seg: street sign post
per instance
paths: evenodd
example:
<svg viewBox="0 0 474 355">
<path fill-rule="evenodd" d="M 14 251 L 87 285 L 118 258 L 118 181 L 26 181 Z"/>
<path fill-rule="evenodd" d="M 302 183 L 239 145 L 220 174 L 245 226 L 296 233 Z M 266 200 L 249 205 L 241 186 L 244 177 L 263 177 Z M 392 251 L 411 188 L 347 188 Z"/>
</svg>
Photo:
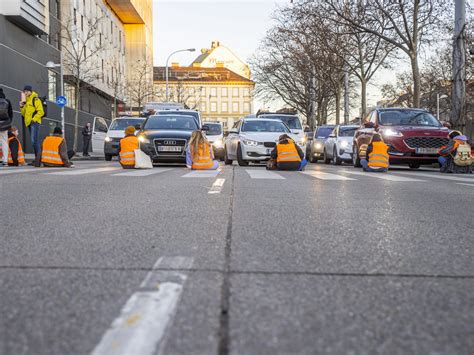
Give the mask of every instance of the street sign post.
<svg viewBox="0 0 474 355">
<path fill-rule="evenodd" d="M 56 100 L 56 104 L 60 107 L 62 108 L 63 107 L 67 104 L 67 100 L 66 97 L 62 96 L 58 96 Z"/>
</svg>

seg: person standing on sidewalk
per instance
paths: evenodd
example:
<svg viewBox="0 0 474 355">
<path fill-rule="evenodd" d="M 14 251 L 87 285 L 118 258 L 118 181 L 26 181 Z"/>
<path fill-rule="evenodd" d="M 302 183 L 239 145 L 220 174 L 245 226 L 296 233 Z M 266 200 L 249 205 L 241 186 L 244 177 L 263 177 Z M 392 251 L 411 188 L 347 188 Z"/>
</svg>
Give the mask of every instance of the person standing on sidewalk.
<svg viewBox="0 0 474 355">
<path fill-rule="evenodd" d="M 83 140 L 83 156 L 86 157 L 90 156 L 89 153 L 88 153 L 91 140 L 92 132 L 91 125 L 90 123 L 86 123 L 82 130 Z"/>
<path fill-rule="evenodd" d="M 21 113 L 24 119 L 25 125 L 28 129 L 30 134 L 32 146 L 33 146 L 35 155 L 37 157 L 40 150 L 39 134 L 40 128 L 44 114 L 44 109 L 41 100 L 36 92 L 34 92 L 31 85 L 26 85 L 23 90 L 24 98 L 20 103 L 20 107 Z"/>
<path fill-rule="evenodd" d="M 13 112 L 11 102 L 6 97 L 4 93 L 2 88 L 0 88 L 0 143 L 2 150 L 2 166 L 8 166 L 8 156 L 9 152 L 8 137 L 8 131 L 11 127 L 13 116 Z"/>
</svg>

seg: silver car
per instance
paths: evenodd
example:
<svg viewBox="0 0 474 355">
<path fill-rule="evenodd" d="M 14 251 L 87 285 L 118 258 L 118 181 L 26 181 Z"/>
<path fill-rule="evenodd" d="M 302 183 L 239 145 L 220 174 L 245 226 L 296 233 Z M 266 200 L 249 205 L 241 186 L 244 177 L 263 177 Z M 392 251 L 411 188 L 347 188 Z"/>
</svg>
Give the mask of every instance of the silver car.
<svg viewBox="0 0 474 355">
<path fill-rule="evenodd" d="M 336 165 L 340 165 L 344 161 L 348 162 L 352 162 L 352 150 L 354 137 L 355 133 L 359 126 L 353 125 L 340 125 L 335 127 L 329 136 L 326 140 L 324 145 L 323 158 L 325 163 L 328 164 L 331 162 Z"/>
<path fill-rule="evenodd" d="M 329 136 L 335 127 L 334 125 L 323 125 L 325 126 L 320 126 L 315 129 L 312 141 L 311 140 L 310 150 L 308 155 L 308 159 L 311 163 L 315 163 L 319 160 L 323 158 L 324 146 L 326 140 Z"/>
</svg>

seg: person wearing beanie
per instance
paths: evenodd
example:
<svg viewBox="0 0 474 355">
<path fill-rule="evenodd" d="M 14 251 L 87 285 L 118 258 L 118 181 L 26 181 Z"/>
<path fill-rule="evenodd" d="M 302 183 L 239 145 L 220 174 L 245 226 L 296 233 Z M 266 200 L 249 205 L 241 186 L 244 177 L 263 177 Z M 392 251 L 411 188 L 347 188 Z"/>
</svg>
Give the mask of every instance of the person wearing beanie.
<svg viewBox="0 0 474 355">
<path fill-rule="evenodd" d="M 40 149 L 39 134 L 40 130 L 40 126 L 42 122 L 42 118 L 44 115 L 44 110 L 42 102 L 37 93 L 33 91 L 32 85 L 25 85 L 23 89 L 22 96 L 20 103 L 20 110 L 24 120 L 25 124 L 29 131 L 33 148 L 34 148 L 35 156 L 37 156 Z"/>
<path fill-rule="evenodd" d="M 290 136 L 286 134 L 282 134 L 279 138 L 279 140 L 271 153 L 271 163 L 267 165 L 267 169 L 271 170 L 276 166 L 277 170 L 296 171 L 300 171 L 304 170 L 307 163 L 306 159 L 304 157 L 304 153 L 298 145 L 294 141 Z"/>
<path fill-rule="evenodd" d="M 8 166 L 8 156 L 9 152 L 8 135 L 8 130 L 11 128 L 13 116 L 13 112 L 11 102 L 6 97 L 2 88 L 0 88 L 0 146 L 2 150 L 2 163 L 0 166 Z"/>
<path fill-rule="evenodd" d="M 41 149 L 38 154 L 34 164 L 36 167 L 40 167 L 42 163 L 46 167 L 63 167 L 72 168 L 75 166 L 69 161 L 75 154 L 74 150 L 68 151 L 66 142 L 63 137 L 63 133 L 61 127 L 54 127 L 53 134 L 45 138 L 42 144 Z"/>
<path fill-rule="evenodd" d="M 125 169 L 135 169 L 135 150 L 139 148 L 139 143 L 138 139 L 135 135 L 135 126 L 128 126 L 125 130 L 125 137 L 120 140 L 119 149 L 119 158 L 121 166 Z"/>
<path fill-rule="evenodd" d="M 440 148 L 438 152 L 441 156 L 437 159 L 440 165 L 440 172 L 444 173 L 465 174 L 472 173 L 472 158 L 471 147 L 466 137 L 460 131 L 454 130 L 449 133 L 449 140 L 447 145 Z"/>
</svg>

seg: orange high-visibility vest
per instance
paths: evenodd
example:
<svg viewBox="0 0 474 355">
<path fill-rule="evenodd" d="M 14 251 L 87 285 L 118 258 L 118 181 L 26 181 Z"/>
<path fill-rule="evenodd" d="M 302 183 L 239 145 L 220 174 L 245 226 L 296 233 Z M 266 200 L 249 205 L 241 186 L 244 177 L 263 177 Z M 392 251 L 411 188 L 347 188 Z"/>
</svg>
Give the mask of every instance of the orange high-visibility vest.
<svg viewBox="0 0 474 355">
<path fill-rule="evenodd" d="M 373 142 L 372 145 L 373 148 L 371 153 L 369 154 L 368 161 L 368 166 L 372 168 L 388 168 L 389 166 L 389 157 L 388 150 L 389 148 L 385 143 L 381 142 Z"/>
<path fill-rule="evenodd" d="M 193 162 L 192 165 L 192 169 L 200 170 L 211 169 L 214 165 L 212 158 L 210 148 L 211 150 L 211 147 L 209 143 L 201 143 L 199 146 L 197 154 L 191 150 L 191 154 Z"/>
<path fill-rule="evenodd" d="M 22 149 L 22 146 L 20 142 L 17 138 L 18 137 L 12 137 L 8 139 L 9 145 L 15 138 L 18 142 L 18 152 L 17 156 L 18 162 L 19 165 L 23 165 L 25 164 L 25 160 L 24 153 Z M 11 149 L 9 149 L 8 160 L 8 164 L 13 164 L 13 161 L 11 153 Z"/>
<path fill-rule="evenodd" d="M 122 166 L 135 166 L 135 150 L 139 148 L 139 142 L 137 136 L 128 136 L 120 140 L 120 162 Z"/>
<path fill-rule="evenodd" d="M 277 146 L 277 163 L 284 162 L 301 162 L 301 160 L 294 142 L 292 140 L 288 140 L 287 144 L 278 143 Z"/>
<path fill-rule="evenodd" d="M 64 163 L 59 153 L 61 144 L 64 140 L 64 138 L 57 136 L 49 136 L 44 139 L 42 146 L 41 158 L 41 162 L 51 165 L 64 166 Z"/>
</svg>

